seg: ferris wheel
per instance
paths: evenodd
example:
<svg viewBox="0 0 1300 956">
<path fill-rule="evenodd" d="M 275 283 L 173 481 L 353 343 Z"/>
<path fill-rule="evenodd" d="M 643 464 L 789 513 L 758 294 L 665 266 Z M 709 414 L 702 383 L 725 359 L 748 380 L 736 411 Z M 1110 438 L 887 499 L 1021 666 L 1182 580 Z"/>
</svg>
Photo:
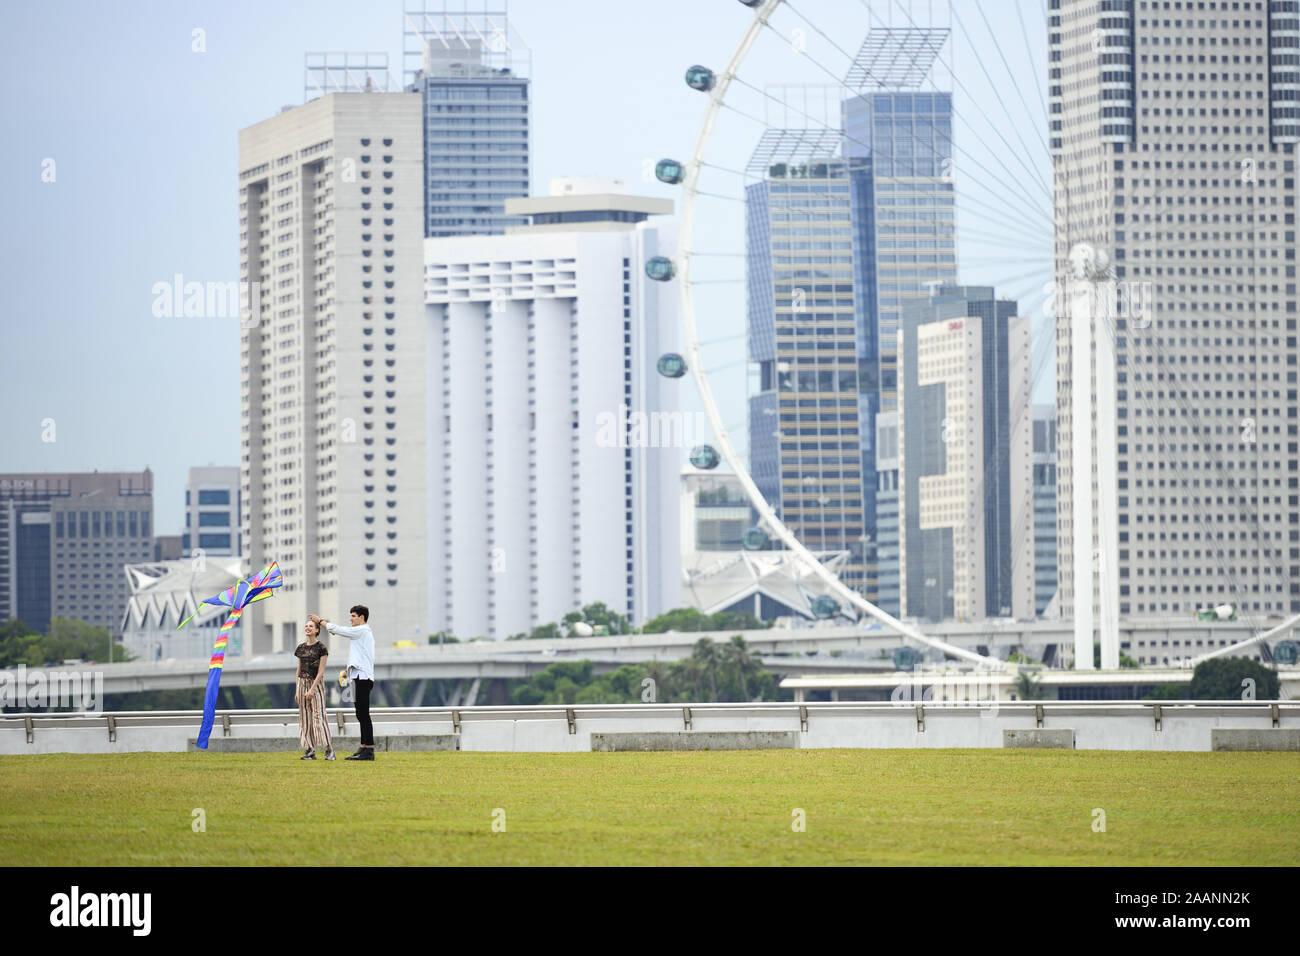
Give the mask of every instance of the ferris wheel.
<svg viewBox="0 0 1300 956">
<path fill-rule="evenodd" d="M 667 353 L 658 360 L 659 374 L 674 379 L 691 375 L 712 431 L 712 443 L 694 448 L 691 464 L 706 471 L 724 463 L 735 474 L 758 520 L 742 539 L 744 548 L 754 550 L 779 544 L 822 582 L 825 593 L 811 601 L 812 612 L 820 618 L 867 615 L 913 644 L 971 663 L 1002 668 L 1002 662 L 928 635 L 877 606 L 841 580 L 790 528 L 777 506 L 766 497 L 738 453 L 711 384 L 702 342 L 696 307 L 696 266 L 702 253 L 696 247 L 704 197 L 744 202 L 744 197 L 727 197 L 725 191 L 701 188 L 702 175 L 740 175 L 745 185 L 762 180 L 764 174 L 730 168 L 710 159 L 710 148 L 720 116 L 727 112 L 765 125 L 770 138 L 780 140 L 782 134 L 744 108 L 728 103 L 728 93 L 735 88 L 777 104 L 787 117 L 797 113 L 814 132 L 798 135 L 825 143 L 845 137 L 837 118 L 819 118 L 786 97 L 774 94 L 747 80 L 742 70 L 764 32 L 774 35 L 840 85 L 842 98 L 860 93 L 866 80 L 875 80 L 871 69 L 882 70 L 879 59 L 864 61 L 834 39 L 835 28 L 825 29 L 803 12 L 804 3 L 818 4 L 815 0 L 738 0 L 744 22 L 740 38 L 723 69 L 694 65 L 685 71 L 685 83 L 708 99 L 689 160 L 663 159 L 655 166 L 655 175 L 662 183 L 680 185 L 682 193 L 678 251 L 674 257 L 656 256 L 644 264 L 649 278 L 679 285 L 684 342 L 682 354 Z M 894 42 L 903 31 L 901 64 L 897 55 L 889 68 L 896 81 L 909 82 L 907 70 L 924 72 L 946 34 L 898 28 L 882 19 L 880 5 L 863 0 L 858 20 L 881 25 L 871 29 L 867 43 Z M 1040 236 L 1050 239 L 1050 188 L 1022 205 L 1007 204 L 1016 215 L 1033 217 Z M 805 41 L 809 36 L 821 38 L 823 48 L 832 48 L 845 58 L 848 65 L 820 63 Z M 1041 268 L 1017 277 L 1045 290 L 1049 275 Z M 1050 341 L 1035 354 L 1035 374 L 1040 374 L 1051 358 Z M 890 21 L 903 17 L 916 24 L 903 0 L 894 0 L 899 9 L 890 11 Z M 773 24 L 779 11 L 788 19 L 780 28 Z M 990 173 L 1006 183 L 995 169 Z M 974 167 L 984 166 L 972 157 Z"/>
</svg>

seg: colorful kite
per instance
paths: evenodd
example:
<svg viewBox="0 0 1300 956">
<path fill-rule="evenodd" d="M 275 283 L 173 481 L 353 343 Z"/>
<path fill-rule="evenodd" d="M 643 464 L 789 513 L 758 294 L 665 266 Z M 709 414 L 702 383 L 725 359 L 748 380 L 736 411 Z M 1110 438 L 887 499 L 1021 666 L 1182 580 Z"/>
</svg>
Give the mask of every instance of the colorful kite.
<svg viewBox="0 0 1300 956">
<path fill-rule="evenodd" d="M 222 626 L 214 643 L 214 649 L 209 665 L 209 674 L 205 698 L 203 719 L 196 743 L 198 748 L 206 750 L 215 715 L 215 709 L 229 633 L 238 621 L 244 608 L 249 604 L 273 596 L 274 590 L 283 584 L 282 575 L 275 561 L 248 580 L 242 579 L 236 584 L 215 596 L 202 601 L 191 616 L 177 626 L 182 629 L 198 612 L 204 604 L 232 607 L 232 611 Z"/>
</svg>

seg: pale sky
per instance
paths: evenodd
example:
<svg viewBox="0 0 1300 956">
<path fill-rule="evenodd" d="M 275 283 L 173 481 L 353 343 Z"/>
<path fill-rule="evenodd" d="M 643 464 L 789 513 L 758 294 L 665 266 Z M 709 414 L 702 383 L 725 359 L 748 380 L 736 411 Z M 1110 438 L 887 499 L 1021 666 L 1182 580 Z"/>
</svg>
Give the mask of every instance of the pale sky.
<svg viewBox="0 0 1300 956">
<path fill-rule="evenodd" d="M 402 79 L 401 2 L 202 0 L 195 3 L 73 0 L 58 4 L 6 4 L 0 12 L 0 53 L 10 68 L 0 158 L 0 274 L 6 294 L 5 346 L 0 355 L 0 471 L 154 470 L 156 533 L 179 533 L 183 523 L 183 488 L 190 465 L 239 464 L 239 333 L 237 320 L 154 318 L 152 287 L 181 273 L 186 281 L 227 282 L 238 278 L 237 130 L 303 101 L 303 54 L 312 51 L 388 51 L 391 72 Z M 602 0 L 509 0 L 509 16 L 533 53 L 533 193 L 545 193 L 550 178 L 568 175 L 622 178 L 641 194 L 677 198 L 677 189 L 644 178 L 654 159 L 689 157 L 707 99 L 684 85 L 682 71 L 695 62 L 721 70 L 753 13 L 735 0 L 657 0 L 651 4 Z M 1021 300 L 1021 314 L 1036 316 L 1035 334 L 1051 329 L 1042 312 L 1042 284 L 1050 278 L 1051 235 L 1045 101 L 1046 26 L 1042 0 L 958 0 L 941 85 L 954 91 L 960 280 Z M 805 118 L 827 85 L 834 100 L 848 93 L 838 83 L 869 27 L 944 16 L 941 2 L 863 0 L 802 0 L 778 12 L 744 64 L 717 129 L 708 159 L 719 166 L 742 170 L 764 126 L 769 85 L 806 83 L 788 125 L 817 125 Z M 740 283 L 725 282 L 704 288 L 696 299 L 712 384 L 729 427 L 745 422 L 744 297 Z M 743 274 L 743 218 L 739 202 L 720 199 L 700 203 L 697 250 L 732 254 L 696 261 L 696 278 L 737 279 Z M 1039 337 L 1035 400 L 1052 400 L 1051 342 Z M 741 178 L 717 171 L 700 186 L 739 196 Z M 689 378 L 683 380 L 683 407 L 698 408 Z M 204 52 L 193 51 L 195 28 L 202 30 Z"/>
</svg>

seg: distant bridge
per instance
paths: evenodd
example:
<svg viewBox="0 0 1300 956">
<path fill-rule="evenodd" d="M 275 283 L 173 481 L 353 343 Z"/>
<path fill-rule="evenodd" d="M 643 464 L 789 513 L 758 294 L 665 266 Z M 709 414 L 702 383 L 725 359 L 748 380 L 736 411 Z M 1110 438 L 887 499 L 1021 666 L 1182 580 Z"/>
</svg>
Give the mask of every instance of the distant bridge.
<svg viewBox="0 0 1300 956">
<path fill-rule="evenodd" d="M 908 641 L 876 624 L 865 626 L 822 625 L 757 630 L 623 635 L 548 640 L 478 641 L 401 649 L 379 643 L 376 656 L 377 703 L 417 705 L 425 693 L 422 682 L 411 692 L 412 702 L 387 701 L 383 684 L 399 680 L 451 680 L 470 683 L 456 687 L 451 703 L 468 704 L 477 700 L 480 683 L 531 677 L 556 661 L 590 659 L 597 674 L 627 665 L 657 661 L 669 663 L 689 656 L 695 644 L 704 637 L 724 644 L 739 632 L 751 651 L 759 655 L 765 668 L 779 677 L 893 672 L 892 652 Z M 1052 665 L 1060 663 L 1059 648 L 1072 648 L 1073 634 L 1070 621 L 989 621 L 977 623 L 948 622 L 927 627 L 927 633 L 957 646 L 1004 658 L 1013 648 Z M 1199 622 L 1182 620 L 1120 623 L 1120 646 L 1132 655 L 1184 659 L 1249 638 L 1254 632 L 1246 622 Z M 52 667 L 45 670 L 65 672 L 102 672 L 104 694 L 203 688 L 207 679 L 207 658 L 186 660 L 144 661 Z M 273 686 L 292 684 L 296 661 L 289 652 L 226 659 L 222 687 Z M 329 667 L 342 669 L 347 656 L 337 646 Z"/>
</svg>

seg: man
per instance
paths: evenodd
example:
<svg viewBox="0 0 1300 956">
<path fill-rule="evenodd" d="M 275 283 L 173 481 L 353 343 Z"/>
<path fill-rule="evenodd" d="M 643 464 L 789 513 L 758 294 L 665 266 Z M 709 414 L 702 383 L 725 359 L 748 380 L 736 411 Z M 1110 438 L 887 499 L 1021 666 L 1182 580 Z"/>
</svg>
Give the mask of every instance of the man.
<svg viewBox="0 0 1300 956">
<path fill-rule="evenodd" d="M 332 624 L 313 614 L 309 615 L 310 619 L 331 633 L 351 640 L 347 669 L 348 678 L 354 686 L 355 714 L 361 730 L 361 747 L 346 760 L 374 760 L 374 748 L 373 729 L 369 711 L 369 698 L 374 685 L 374 636 L 368 623 L 369 609 L 362 605 L 355 605 L 350 610 L 351 627 Z"/>
</svg>

